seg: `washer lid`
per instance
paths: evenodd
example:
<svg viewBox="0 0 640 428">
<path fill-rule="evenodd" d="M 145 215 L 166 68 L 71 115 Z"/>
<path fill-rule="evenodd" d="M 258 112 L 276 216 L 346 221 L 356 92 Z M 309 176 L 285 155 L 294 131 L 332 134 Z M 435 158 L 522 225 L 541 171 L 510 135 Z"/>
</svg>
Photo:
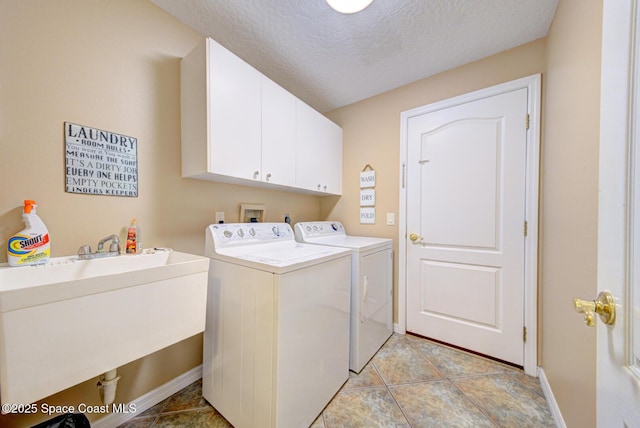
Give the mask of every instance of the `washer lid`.
<svg viewBox="0 0 640 428">
<path fill-rule="evenodd" d="M 326 262 L 342 257 L 349 257 L 351 251 L 345 248 L 325 246 L 294 242 L 257 245 L 250 245 L 239 247 L 217 249 L 211 257 L 215 259 L 223 260 L 233 263 L 240 264 L 257 269 L 280 274 L 304 268 L 310 266 Z"/>
<path fill-rule="evenodd" d="M 358 251 L 363 251 L 373 249 L 379 247 L 392 247 L 392 240 L 387 238 L 364 237 L 356 236 L 343 235 L 341 236 L 335 236 L 315 237 L 307 238 L 304 242 L 311 244 L 334 246 L 348 248 Z"/>
</svg>

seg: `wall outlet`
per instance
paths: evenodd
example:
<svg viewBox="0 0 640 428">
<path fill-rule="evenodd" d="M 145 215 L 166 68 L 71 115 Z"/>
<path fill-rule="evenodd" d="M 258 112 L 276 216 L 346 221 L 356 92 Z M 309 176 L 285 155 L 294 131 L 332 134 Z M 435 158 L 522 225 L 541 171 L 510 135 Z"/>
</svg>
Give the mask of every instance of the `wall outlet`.
<svg viewBox="0 0 640 428">
<path fill-rule="evenodd" d="M 215 222 L 218 223 L 223 223 L 225 220 L 225 216 L 224 212 L 216 212 L 215 215 Z"/>
</svg>

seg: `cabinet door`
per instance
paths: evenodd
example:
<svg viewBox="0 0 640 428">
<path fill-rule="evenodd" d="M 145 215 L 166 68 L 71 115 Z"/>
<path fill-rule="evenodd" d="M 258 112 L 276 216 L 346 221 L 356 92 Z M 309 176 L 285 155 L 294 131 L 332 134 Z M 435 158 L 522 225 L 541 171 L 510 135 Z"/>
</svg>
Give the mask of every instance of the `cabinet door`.
<svg viewBox="0 0 640 428">
<path fill-rule="evenodd" d="M 323 170 L 324 184 L 323 191 L 331 194 L 340 195 L 342 192 L 342 129 L 337 124 L 323 117 L 323 133 L 324 137 L 323 144 L 323 151 L 325 155 L 324 159 L 325 163 Z"/>
<path fill-rule="evenodd" d="M 341 194 L 342 170 L 342 132 L 341 128 L 303 102 L 297 101 L 297 156 L 296 187 L 329 194 Z"/>
<path fill-rule="evenodd" d="M 208 49 L 208 68 L 207 79 L 209 94 L 208 106 L 209 158 L 209 172 L 244 179 L 261 180 L 261 76 L 259 72 L 213 40 L 207 39 Z"/>
<path fill-rule="evenodd" d="M 262 75 L 262 181 L 280 185 L 295 186 L 296 138 L 296 98 L 287 91 L 266 77 Z"/>
</svg>

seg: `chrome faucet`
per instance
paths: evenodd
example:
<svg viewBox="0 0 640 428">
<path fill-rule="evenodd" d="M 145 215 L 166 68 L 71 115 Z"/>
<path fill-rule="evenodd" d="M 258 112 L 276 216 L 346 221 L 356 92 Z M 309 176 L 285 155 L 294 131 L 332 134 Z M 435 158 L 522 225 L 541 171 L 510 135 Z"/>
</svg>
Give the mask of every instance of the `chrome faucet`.
<svg viewBox="0 0 640 428">
<path fill-rule="evenodd" d="M 95 253 L 91 253 L 91 247 L 88 245 L 83 245 L 79 248 L 78 253 L 78 258 L 82 260 L 106 257 L 116 256 L 120 254 L 120 245 L 118 236 L 114 234 L 104 238 L 99 241 L 97 249 Z M 109 252 L 104 250 L 104 244 L 108 241 L 112 241 L 109 248 Z"/>
<path fill-rule="evenodd" d="M 120 249 L 119 244 L 119 239 L 117 235 L 113 234 L 109 236 L 100 240 L 98 244 L 97 252 L 99 253 L 104 251 L 104 243 L 110 240 L 112 241 L 111 246 L 110 244 L 109 252 L 115 252 L 119 253 Z"/>
</svg>

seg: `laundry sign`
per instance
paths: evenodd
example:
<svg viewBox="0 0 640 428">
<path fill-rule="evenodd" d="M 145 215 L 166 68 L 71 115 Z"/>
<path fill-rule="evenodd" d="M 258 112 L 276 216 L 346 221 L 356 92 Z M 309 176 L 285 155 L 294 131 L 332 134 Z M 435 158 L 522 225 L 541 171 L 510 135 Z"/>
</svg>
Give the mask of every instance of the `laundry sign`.
<svg viewBox="0 0 640 428">
<path fill-rule="evenodd" d="M 376 178 L 375 171 L 371 165 L 367 164 L 363 169 L 360 174 L 360 224 L 375 224 L 375 184 Z"/>
<path fill-rule="evenodd" d="M 375 174 L 375 170 L 363 170 L 360 174 L 360 188 L 370 188 L 375 187 L 375 180 L 376 178 Z"/>
<path fill-rule="evenodd" d="M 363 224 L 375 224 L 375 208 L 373 207 L 361 207 L 360 210 L 360 223 Z"/>
<path fill-rule="evenodd" d="M 375 189 L 361 189 L 360 192 L 360 205 L 361 207 L 370 206 L 375 206 Z"/>
<path fill-rule="evenodd" d="M 132 197 L 138 197 L 137 138 L 68 122 L 64 122 L 65 146 L 65 180 L 66 192 L 72 193 Z"/>
</svg>

